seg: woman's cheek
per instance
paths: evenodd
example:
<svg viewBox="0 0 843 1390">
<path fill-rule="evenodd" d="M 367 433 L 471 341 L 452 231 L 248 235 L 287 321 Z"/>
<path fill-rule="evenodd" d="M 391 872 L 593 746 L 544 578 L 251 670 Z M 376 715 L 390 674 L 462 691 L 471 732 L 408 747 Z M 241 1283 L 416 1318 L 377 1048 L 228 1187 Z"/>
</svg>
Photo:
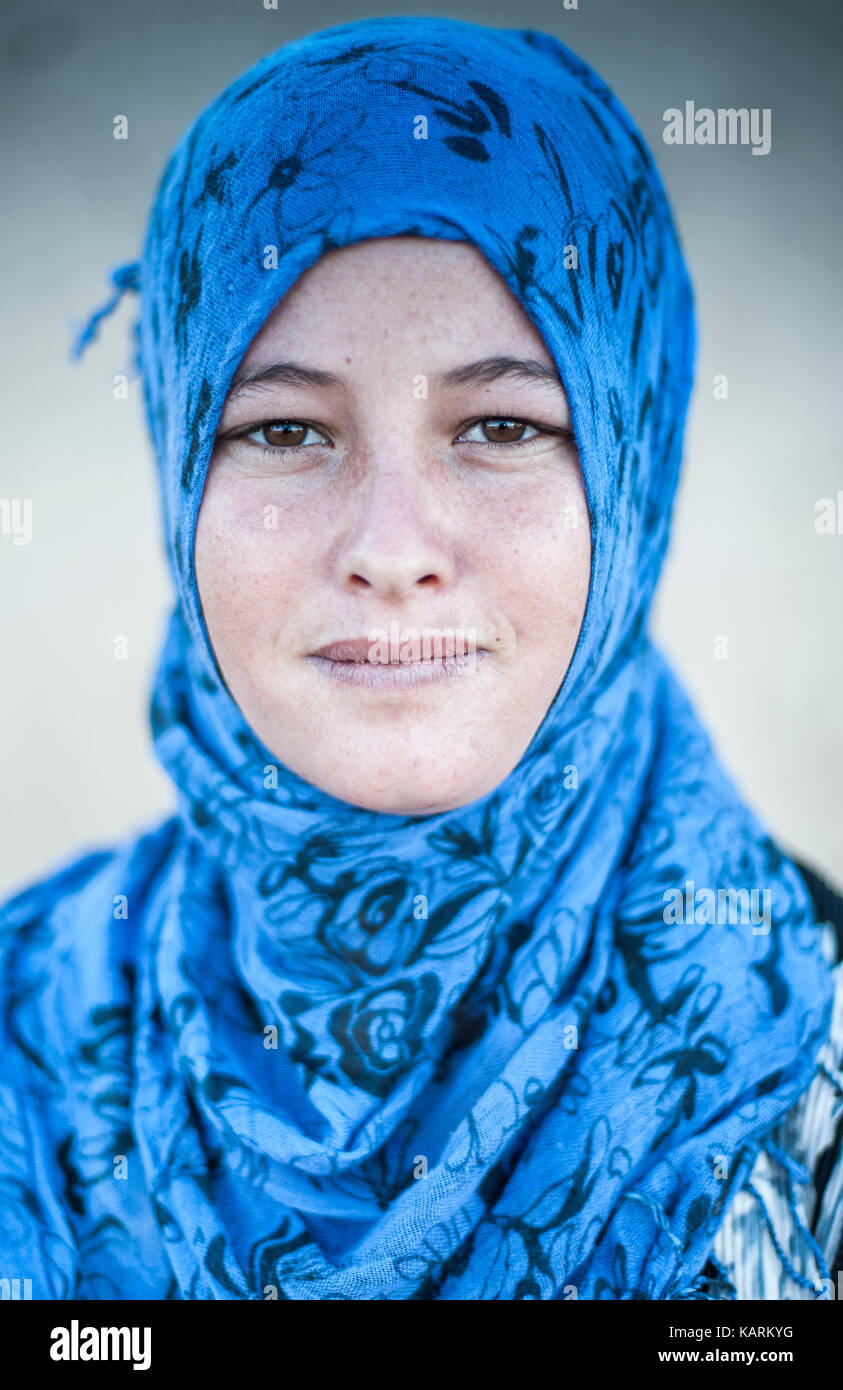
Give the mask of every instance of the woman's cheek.
<svg viewBox="0 0 843 1390">
<path fill-rule="evenodd" d="M 590 525 L 584 494 L 580 486 L 572 484 L 550 487 L 545 494 L 534 493 L 529 506 L 498 512 L 498 526 L 487 529 L 484 565 L 486 572 L 499 577 L 501 599 L 511 613 L 518 613 L 525 632 L 542 633 L 579 626 L 587 597 L 591 562 Z"/>
<path fill-rule="evenodd" d="M 239 665 L 253 657 L 257 637 L 265 628 L 275 626 L 284 609 L 285 581 L 283 570 L 288 569 L 291 583 L 296 559 L 281 543 L 276 511 L 254 488 L 246 489 L 222 482 L 210 485 L 203 499 L 196 530 L 196 567 L 199 595 L 211 639 L 223 666 L 233 658 Z"/>
</svg>

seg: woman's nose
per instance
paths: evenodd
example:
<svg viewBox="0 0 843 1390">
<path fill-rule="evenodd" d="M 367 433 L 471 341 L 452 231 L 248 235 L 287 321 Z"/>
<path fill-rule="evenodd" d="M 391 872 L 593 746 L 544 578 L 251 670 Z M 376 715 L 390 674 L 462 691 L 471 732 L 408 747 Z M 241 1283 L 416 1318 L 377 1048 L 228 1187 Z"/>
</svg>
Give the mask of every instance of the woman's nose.
<svg viewBox="0 0 843 1390">
<path fill-rule="evenodd" d="M 420 585 L 435 588 L 447 587 L 453 580 L 454 562 L 440 524 L 442 510 L 433 494 L 431 482 L 420 479 L 409 462 L 393 463 L 373 468 L 351 503 L 353 519 L 345 535 L 338 558 L 338 578 L 344 587 L 355 589 L 371 588 L 379 597 L 387 599 L 399 598 Z"/>
</svg>

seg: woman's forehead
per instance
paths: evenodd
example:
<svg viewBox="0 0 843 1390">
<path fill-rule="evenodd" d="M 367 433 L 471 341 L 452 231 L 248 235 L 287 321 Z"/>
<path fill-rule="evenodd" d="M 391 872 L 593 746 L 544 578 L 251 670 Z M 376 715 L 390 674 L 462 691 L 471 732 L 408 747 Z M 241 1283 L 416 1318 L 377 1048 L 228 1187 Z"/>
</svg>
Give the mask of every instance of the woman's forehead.
<svg viewBox="0 0 843 1390">
<path fill-rule="evenodd" d="M 533 356 L 552 365 L 552 358 L 541 334 L 496 269 L 474 244 L 427 237 L 398 236 L 370 239 L 326 252 L 295 281 L 266 317 L 249 346 L 231 388 L 236 388 L 243 371 L 262 364 L 267 354 L 307 339 L 325 348 L 334 357 L 342 354 L 337 345 L 340 332 L 348 349 L 370 350 L 375 337 L 408 346 L 451 367 L 464 357 L 464 345 L 482 338 L 485 358 L 529 347 Z"/>
</svg>

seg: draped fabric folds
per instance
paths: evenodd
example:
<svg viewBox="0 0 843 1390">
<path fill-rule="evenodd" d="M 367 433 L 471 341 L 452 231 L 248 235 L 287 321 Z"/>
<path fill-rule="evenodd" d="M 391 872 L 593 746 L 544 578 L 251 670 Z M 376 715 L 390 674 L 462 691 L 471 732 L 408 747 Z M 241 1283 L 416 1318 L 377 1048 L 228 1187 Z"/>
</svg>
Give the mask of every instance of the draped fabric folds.
<svg viewBox="0 0 843 1390">
<path fill-rule="evenodd" d="M 178 790 L 178 812 L 162 826 L 114 850 L 90 855 L 13 899 L 1 912 L 3 1037 L 0 1077 L 0 1276 L 31 1278 L 34 1297 L 234 1299 L 663 1299 L 696 1297 L 713 1237 L 770 1129 L 808 1086 L 830 1024 L 831 982 L 803 881 L 737 795 L 669 668 L 647 638 L 647 616 L 667 539 L 695 353 L 692 292 L 660 178 L 636 128 L 598 76 L 553 36 L 438 19 L 387 18 L 338 26 L 285 46 L 235 81 L 194 123 L 169 160 L 154 201 L 139 267 L 139 354 L 177 596 L 151 707 L 156 751 Z M 200 610 L 193 565 L 194 523 L 227 386 L 250 341 L 281 296 L 327 249 L 406 233 L 473 243 L 523 304 L 557 362 L 568 395 L 588 497 L 593 555 L 588 607 L 570 672 L 517 768 L 483 800 L 437 815 L 406 818 L 358 809 L 301 780 L 259 743 L 221 681 Z M 762 914 L 708 912 L 724 900 L 768 904 Z"/>
</svg>

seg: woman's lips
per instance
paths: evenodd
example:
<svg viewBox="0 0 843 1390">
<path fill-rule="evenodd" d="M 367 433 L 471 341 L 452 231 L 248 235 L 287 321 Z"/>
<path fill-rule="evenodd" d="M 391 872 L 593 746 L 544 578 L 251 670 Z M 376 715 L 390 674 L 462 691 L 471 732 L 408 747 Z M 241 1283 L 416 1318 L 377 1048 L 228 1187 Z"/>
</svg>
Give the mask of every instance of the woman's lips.
<svg viewBox="0 0 843 1390">
<path fill-rule="evenodd" d="M 339 662 L 365 662 L 370 660 L 376 643 L 374 639 L 365 637 L 350 639 L 345 639 L 319 648 L 313 655 L 317 657 L 322 657 Z"/>
<path fill-rule="evenodd" d="M 386 662 L 369 659 L 373 644 L 367 639 L 355 639 L 344 642 L 334 643 L 308 656 L 307 660 L 327 678 L 337 683 L 369 689 L 401 689 L 446 680 L 471 673 L 488 655 L 487 649 L 479 648 L 459 654 L 441 654 L 414 661 L 394 661 Z"/>
</svg>

